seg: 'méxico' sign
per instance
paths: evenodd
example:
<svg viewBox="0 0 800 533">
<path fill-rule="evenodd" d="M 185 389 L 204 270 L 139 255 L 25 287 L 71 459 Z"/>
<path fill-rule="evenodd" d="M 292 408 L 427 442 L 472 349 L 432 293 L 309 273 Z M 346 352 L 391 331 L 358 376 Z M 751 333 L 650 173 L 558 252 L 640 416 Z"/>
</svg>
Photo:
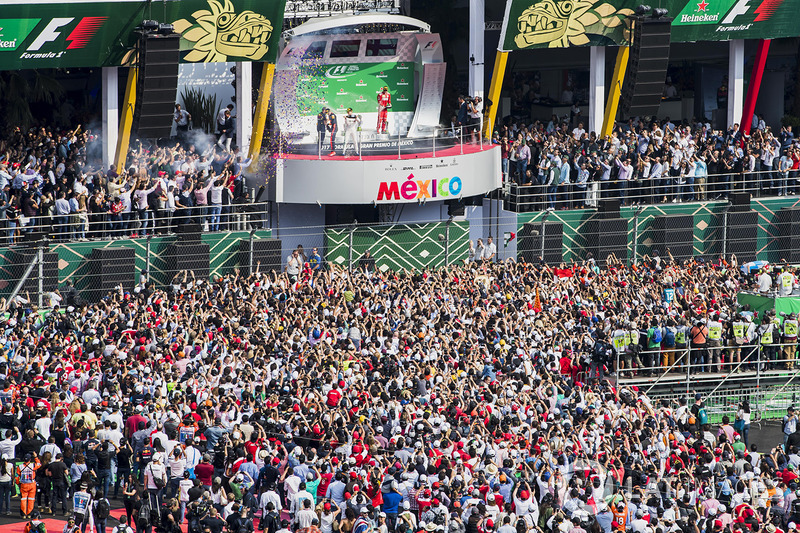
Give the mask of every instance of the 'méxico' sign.
<svg viewBox="0 0 800 533">
<path fill-rule="evenodd" d="M 463 188 L 462 178 L 455 176 L 451 178 L 435 179 L 415 179 L 413 172 L 403 182 L 393 181 L 384 181 L 380 183 L 376 201 L 396 201 L 401 199 L 408 200 L 445 198 L 460 195 Z"/>
</svg>

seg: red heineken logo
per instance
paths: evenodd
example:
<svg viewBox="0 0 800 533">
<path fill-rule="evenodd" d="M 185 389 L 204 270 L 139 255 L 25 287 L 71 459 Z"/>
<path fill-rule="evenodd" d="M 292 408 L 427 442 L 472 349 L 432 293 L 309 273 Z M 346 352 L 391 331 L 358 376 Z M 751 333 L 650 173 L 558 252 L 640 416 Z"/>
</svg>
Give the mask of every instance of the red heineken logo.
<svg viewBox="0 0 800 533">
<path fill-rule="evenodd" d="M 702 0 L 701 3 L 697 4 L 698 8 L 698 11 L 706 11 L 709 4 L 704 0 Z"/>
</svg>

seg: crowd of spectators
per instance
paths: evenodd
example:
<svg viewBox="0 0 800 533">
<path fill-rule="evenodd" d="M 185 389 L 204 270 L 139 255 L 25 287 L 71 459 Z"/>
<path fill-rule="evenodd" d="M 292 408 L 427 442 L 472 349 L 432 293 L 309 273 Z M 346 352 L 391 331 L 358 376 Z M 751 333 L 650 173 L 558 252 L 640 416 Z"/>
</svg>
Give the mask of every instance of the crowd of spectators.
<svg viewBox="0 0 800 533">
<path fill-rule="evenodd" d="M 496 128 L 492 142 L 502 146 L 502 164 L 505 178 L 517 184 L 535 186 L 530 202 L 540 209 L 564 209 L 597 206 L 598 199 L 620 197 L 622 205 L 629 205 L 726 199 L 733 190 L 749 191 L 755 196 L 783 196 L 798 193 L 798 171 L 800 167 L 800 145 L 789 125 L 775 132 L 756 115 L 751 133 L 745 134 L 736 123 L 726 131 L 713 129 L 710 124 L 696 121 L 675 124 L 669 119 L 646 122 L 635 119 L 617 124 L 611 135 L 601 138 L 594 132 L 587 131 L 579 115 L 570 118 L 553 116 L 549 122 L 535 121 L 528 124 L 510 119 Z"/>
<path fill-rule="evenodd" d="M 0 243 L 14 245 L 25 232 L 44 232 L 59 240 L 82 240 L 96 238 L 119 238 L 172 233 L 181 224 L 200 223 L 209 231 L 233 229 L 235 214 L 245 211 L 242 204 L 252 203 L 252 195 L 241 172 L 251 163 L 235 150 L 231 151 L 216 147 L 212 142 L 206 150 L 189 143 L 161 146 L 136 144 L 130 151 L 124 168 L 104 167 L 98 158 L 100 139 L 91 132 L 79 127 L 70 132 L 55 132 L 42 128 L 23 131 L 18 128 L 9 136 L 0 140 Z"/>
<path fill-rule="evenodd" d="M 235 273 L 209 282 L 185 272 L 164 289 L 143 281 L 130 293 L 118 290 L 97 303 L 74 303 L 44 314 L 17 300 L 7 303 L 0 333 L 5 362 L 0 363 L 0 512 L 9 513 L 14 481 L 19 485 L 23 516 L 60 510 L 72 513 L 68 533 L 92 523 L 102 533 L 115 496 L 126 507 L 121 531 L 177 533 L 183 522 L 191 533 L 252 532 L 255 528 L 270 533 L 627 533 L 793 533 L 800 522 L 800 434 L 792 408 L 782 421 L 783 438 L 762 447 L 749 437 L 750 408 L 744 396 L 736 413 L 712 422 L 702 394 L 654 402 L 633 385 L 614 387 L 604 374 L 639 361 L 633 344 L 669 359 L 668 328 L 689 324 L 702 328 L 737 322 L 734 294 L 748 283 L 733 262 L 679 264 L 658 258 L 632 269 L 620 264 L 598 265 L 592 260 L 573 266 L 486 261 L 418 272 L 302 267 L 297 274 L 255 271 L 250 277 Z M 738 346 L 725 337 L 720 352 L 724 359 L 735 358 Z"/>
</svg>

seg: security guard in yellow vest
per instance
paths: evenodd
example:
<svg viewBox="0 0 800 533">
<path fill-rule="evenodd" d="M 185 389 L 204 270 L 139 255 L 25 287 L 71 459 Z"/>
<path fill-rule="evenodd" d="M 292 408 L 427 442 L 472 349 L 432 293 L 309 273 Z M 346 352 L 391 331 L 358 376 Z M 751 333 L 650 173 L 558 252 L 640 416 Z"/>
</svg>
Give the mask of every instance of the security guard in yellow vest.
<svg viewBox="0 0 800 533">
<path fill-rule="evenodd" d="M 792 313 L 784 319 L 783 326 L 784 357 L 787 361 L 785 365 L 787 368 L 791 368 L 796 362 L 796 357 L 798 330 L 798 319 L 796 313 Z"/>
<path fill-rule="evenodd" d="M 721 348 L 724 344 L 723 338 L 723 325 L 720 318 L 720 313 L 716 311 L 710 318 L 707 324 L 708 330 L 708 337 L 707 342 L 710 366 L 712 371 L 720 371 L 721 355 Z"/>
<path fill-rule="evenodd" d="M 730 363 L 734 368 L 741 360 L 741 346 L 746 344 L 747 336 L 746 338 L 747 324 L 740 315 L 737 315 L 736 319 L 732 324 L 732 330 L 734 342 L 734 348 L 731 352 L 731 359 Z"/>
<path fill-rule="evenodd" d="M 761 350 L 761 354 L 759 364 L 764 365 L 770 368 L 772 363 L 775 359 L 776 346 L 774 345 L 776 328 L 773 319 L 774 312 L 766 311 L 762 320 L 762 322 L 757 331 Z"/>
<path fill-rule="evenodd" d="M 781 296 L 788 296 L 792 294 L 796 280 L 794 274 L 786 268 L 778 277 L 778 291 Z"/>
<path fill-rule="evenodd" d="M 621 322 L 617 322 L 616 327 L 611 336 L 612 344 L 620 362 L 620 368 L 616 370 L 629 369 L 631 368 L 630 356 L 627 354 L 625 336 L 626 338 L 626 332 Z"/>
<path fill-rule="evenodd" d="M 652 365 L 646 365 L 642 363 L 639 354 L 641 350 L 640 339 L 640 335 L 637 323 L 633 321 L 628 324 L 626 334 L 626 350 L 629 354 L 631 360 L 640 369 L 644 369 L 645 375 L 649 375 L 652 371 L 648 368 Z"/>
</svg>

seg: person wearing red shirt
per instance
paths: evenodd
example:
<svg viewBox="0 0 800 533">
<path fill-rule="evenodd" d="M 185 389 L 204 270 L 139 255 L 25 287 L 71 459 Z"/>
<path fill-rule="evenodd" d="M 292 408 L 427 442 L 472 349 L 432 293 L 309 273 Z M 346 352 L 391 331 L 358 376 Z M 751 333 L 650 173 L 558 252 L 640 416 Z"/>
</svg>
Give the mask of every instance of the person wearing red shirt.
<svg viewBox="0 0 800 533">
<path fill-rule="evenodd" d="M 338 388 L 339 386 L 343 386 L 343 382 L 338 383 L 340 384 L 334 383 L 331 389 L 327 394 L 327 398 L 326 403 L 328 407 L 337 407 L 341 399 L 342 395 Z"/>
<path fill-rule="evenodd" d="M 136 406 L 135 410 L 135 414 L 129 417 L 125 422 L 125 434 L 126 438 L 130 439 L 137 430 L 139 421 L 143 422 L 147 425 L 147 419 L 141 415 L 142 410 L 142 406 Z"/>
<path fill-rule="evenodd" d="M 782 474 L 780 476 L 784 483 L 788 486 L 790 483 L 798 478 L 798 475 L 794 471 L 793 465 L 789 464 Z"/>
<path fill-rule="evenodd" d="M 204 455 L 200 462 L 196 465 L 194 470 L 197 478 L 209 490 L 213 481 L 214 467 L 210 462 L 210 458 L 206 455 Z"/>
</svg>

